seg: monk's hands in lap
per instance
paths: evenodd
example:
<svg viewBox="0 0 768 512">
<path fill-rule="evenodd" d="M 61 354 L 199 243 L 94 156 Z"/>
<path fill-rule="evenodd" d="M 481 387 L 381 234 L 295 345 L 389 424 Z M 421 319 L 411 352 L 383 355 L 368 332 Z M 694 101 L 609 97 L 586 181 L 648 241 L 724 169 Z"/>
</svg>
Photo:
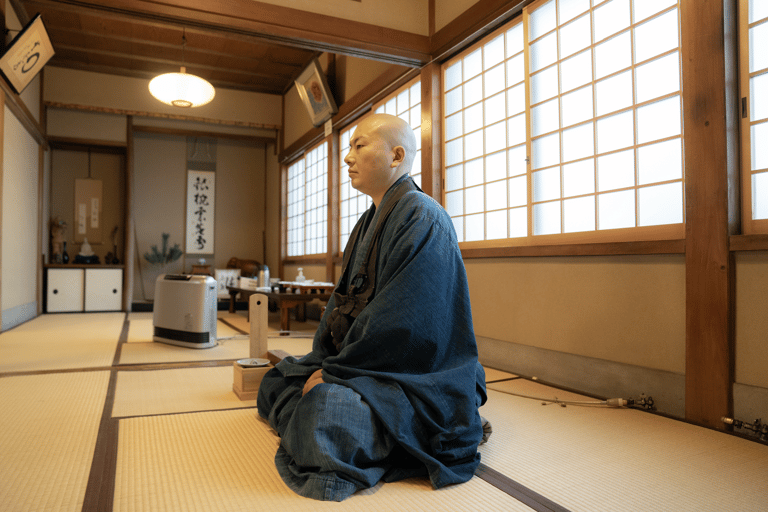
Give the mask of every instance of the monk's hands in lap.
<svg viewBox="0 0 768 512">
<path fill-rule="evenodd" d="M 308 379 L 304 387 L 302 392 L 302 396 L 306 394 L 316 385 L 324 382 L 322 378 L 322 369 L 319 369 L 312 374 Z"/>
</svg>

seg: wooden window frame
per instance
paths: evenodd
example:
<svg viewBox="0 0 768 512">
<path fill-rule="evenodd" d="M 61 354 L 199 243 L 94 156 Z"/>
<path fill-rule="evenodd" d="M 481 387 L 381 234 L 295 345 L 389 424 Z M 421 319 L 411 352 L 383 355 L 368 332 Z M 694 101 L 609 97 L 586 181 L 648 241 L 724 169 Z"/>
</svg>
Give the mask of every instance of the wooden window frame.
<svg viewBox="0 0 768 512">
<path fill-rule="evenodd" d="M 510 255 L 537 254 L 547 255 L 557 251 L 555 247 L 562 246 L 562 254 L 584 254 L 584 248 L 594 254 L 625 254 L 640 246 L 643 253 L 649 250 L 658 253 L 683 253 L 685 230 L 684 223 L 647 226 L 540 235 L 533 235 L 533 199 L 532 195 L 533 171 L 529 161 L 526 176 L 528 190 L 527 213 L 528 223 L 527 236 L 523 237 L 460 242 L 460 246 L 465 257 L 492 257 L 501 253 Z M 531 12 L 543 4 L 544 0 L 524 6 L 522 17 L 513 19 L 495 30 L 484 35 L 480 40 L 464 48 L 454 56 L 442 63 L 442 73 L 451 64 L 477 50 L 519 23 L 523 23 L 526 101 L 526 141 L 527 153 L 530 158 L 532 140 L 531 131 L 530 72 L 529 57 L 530 49 L 527 19 Z M 631 107 L 621 111 L 631 111 L 634 118 L 639 107 L 676 96 L 681 97 L 681 117 L 684 98 L 682 79 L 680 90 L 639 104 L 633 102 Z M 633 143 L 629 149 L 634 150 L 642 146 L 663 142 L 664 138 L 644 144 Z M 664 9 L 653 16 L 659 16 L 681 6 L 677 4 Z M 637 199 L 638 190 L 642 188 L 636 181 L 632 188 Z M 591 122 L 595 123 L 599 118 L 614 115 L 617 111 L 603 116 L 592 117 Z M 441 90 L 442 102 L 446 100 L 445 92 Z M 684 134 L 671 138 L 683 140 Z M 446 145 L 442 144 L 442 152 L 445 157 Z M 653 59 L 674 52 L 670 50 Z M 681 180 L 685 187 L 685 171 Z M 443 179 L 445 175 L 445 165 L 442 165 Z M 561 194 L 560 200 L 561 206 L 565 199 Z M 633 62 L 630 69 L 634 69 L 638 66 Z M 560 127 L 557 132 L 563 132 L 566 128 Z M 593 197 L 600 195 L 596 188 Z M 638 24 L 633 22 L 628 31 Z M 441 126 L 444 138 L 445 126 Z M 681 52 L 680 44 L 676 51 Z M 636 199 L 636 212 L 639 205 Z M 444 204 L 445 198 L 444 192 L 442 198 Z M 647 186 L 659 185 L 655 183 Z"/>
<path fill-rule="evenodd" d="M 738 16 L 739 34 L 739 82 L 741 103 L 740 108 L 741 151 L 742 215 L 742 234 L 747 235 L 768 235 L 768 219 L 753 219 L 752 188 L 751 150 L 752 146 L 751 133 L 751 126 L 758 123 L 753 123 L 750 117 L 750 113 L 752 100 L 750 92 L 750 77 L 767 73 L 763 70 L 750 73 L 749 68 L 749 11 L 749 0 L 739 0 Z M 755 26 L 768 23 L 768 20 L 761 20 L 751 25 Z M 762 119 L 760 124 L 768 122 Z"/>
<path fill-rule="evenodd" d="M 330 164 L 330 153 L 332 145 L 332 137 L 328 136 L 319 140 L 314 144 L 303 151 L 294 159 L 281 165 L 281 259 L 283 264 L 302 263 L 312 264 L 325 263 L 329 247 L 329 240 L 326 238 L 326 251 L 314 254 L 289 256 L 288 253 L 288 176 L 289 168 L 300 160 L 305 159 L 308 153 L 316 149 L 326 142 L 328 150 L 326 173 L 326 186 L 330 188 L 331 184 L 330 174 L 327 169 Z M 327 219 L 326 222 L 330 222 L 331 214 L 331 203 L 326 202 Z"/>
</svg>

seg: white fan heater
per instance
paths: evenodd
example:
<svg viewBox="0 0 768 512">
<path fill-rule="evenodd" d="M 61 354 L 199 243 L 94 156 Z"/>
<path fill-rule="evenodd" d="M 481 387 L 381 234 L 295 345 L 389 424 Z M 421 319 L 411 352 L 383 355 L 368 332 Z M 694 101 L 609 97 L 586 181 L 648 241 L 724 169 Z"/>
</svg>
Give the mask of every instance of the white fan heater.
<svg viewBox="0 0 768 512">
<path fill-rule="evenodd" d="M 156 280 L 153 311 L 154 341 L 183 347 L 200 349 L 214 347 L 217 342 L 217 287 L 215 279 L 209 276 L 162 274 Z"/>
</svg>

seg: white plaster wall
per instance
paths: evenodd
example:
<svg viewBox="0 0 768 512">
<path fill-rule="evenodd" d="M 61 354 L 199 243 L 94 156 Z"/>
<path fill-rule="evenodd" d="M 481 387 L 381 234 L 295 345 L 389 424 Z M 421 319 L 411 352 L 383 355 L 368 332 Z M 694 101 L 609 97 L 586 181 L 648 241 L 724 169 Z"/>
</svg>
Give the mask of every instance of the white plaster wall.
<svg viewBox="0 0 768 512">
<path fill-rule="evenodd" d="M 295 86 L 292 86 L 289 91 L 285 94 L 285 119 L 283 149 L 287 148 L 307 132 L 313 128 L 308 112 L 301 99 Z"/>
<path fill-rule="evenodd" d="M 217 144 L 216 185 L 215 268 L 224 268 L 231 257 L 264 261 L 265 192 L 265 149 L 263 145 L 257 147 L 249 143 L 225 140 L 219 140 Z"/>
<path fill-rule="evenodd" d="M 97 140 L 124 144 L 126 140 L 127 116 L 86 111 L 49 108 L 47 112 L 47 136 L 74 138 L 85 140 Z"/>
<path fill-rule="evenodd" d="M 683 255 L 654 256 L 571 257 L 466 260 L 475 332 L 479 336 L 572 354 L 683 374 L 685 370 L 685 271 Z"/>
<path fill-rule="evenodd" d="M 0 302 L 0 308 L 4 312 L 13 308 L 36 303 L 38 247 L 38 145 L 6 105 L 4 112 L 3 165 L 2 180 L 2 281 L 2 296 Z M 3 325 L 9 320 L 3 317 Z"/>
<path fill-rule="evenodd" d="M 736 253 L 736 331 L 735 354 L 735 379 L 737 383 L 768 388 L 768 316 L 768 252 L 764 251 Z"/>
<path fill-rule="evenodd" d="M 20 96 L 23 102 L 36 121 L 40 122 L 40 100 L 41 76 L 39 73 L 38 76 L 33 79 L 22 92 Z M 42 72 L 45 73 L 45 68 Z"/>
</svg>

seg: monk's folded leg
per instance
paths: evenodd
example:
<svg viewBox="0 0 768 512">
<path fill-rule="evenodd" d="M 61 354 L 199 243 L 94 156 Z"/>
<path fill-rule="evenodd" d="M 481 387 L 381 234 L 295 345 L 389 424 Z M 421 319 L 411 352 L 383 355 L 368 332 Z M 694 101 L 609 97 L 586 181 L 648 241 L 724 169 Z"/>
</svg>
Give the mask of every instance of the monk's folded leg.
<svg viewBox="0 0 768 512">
<path fill-rule="evenodd" d="M 302 496 L 327 501 L 341 501 L 357 490 L 374 486 L 391 466 L 387 459 L 395 444 L 366 403 L 361 400 L 360 395 L 346 387 L 334 384 L 319 384 L 299 400 L 282 436 L 281 443 L 275 458 L 277 468 L 282 478 L 290 488 Z"/>
</svg>

